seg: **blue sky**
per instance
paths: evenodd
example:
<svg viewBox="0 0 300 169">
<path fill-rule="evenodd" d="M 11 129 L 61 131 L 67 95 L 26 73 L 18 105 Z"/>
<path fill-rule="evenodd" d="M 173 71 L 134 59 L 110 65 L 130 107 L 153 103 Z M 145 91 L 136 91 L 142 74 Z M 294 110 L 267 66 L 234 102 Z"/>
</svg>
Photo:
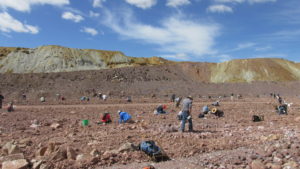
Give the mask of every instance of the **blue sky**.
<svg viewBox="0 0 300 169">
<path fill-rule="evenodd" d="M 142 57 L 158 56 L 173 60 L 218 62 L 235 59 L 265 57 L 272 58 L 277 57 L 300 62 L 300 0 L 295 0 L 0 0 L 0 46 L 25 47 L 33 48 L 43 45 L 58 45 L 75 48 L 84 48 L 123 51 L 127 56 Z"/>
</svg>

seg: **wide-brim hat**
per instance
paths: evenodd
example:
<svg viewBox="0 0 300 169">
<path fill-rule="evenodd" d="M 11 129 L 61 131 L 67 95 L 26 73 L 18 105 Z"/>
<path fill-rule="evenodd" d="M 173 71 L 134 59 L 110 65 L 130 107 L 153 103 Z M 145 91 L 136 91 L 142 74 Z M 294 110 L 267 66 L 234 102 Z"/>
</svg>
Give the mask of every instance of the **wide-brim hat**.
<svg viewBox="0 0 300 169">
<path fill-rule="evenodd" d="M 193 99 L 193 98 L 190 94 L 187 98 L 191 99 L 192 101 Z"/>
<path fill-rule="evenodd" d="M 213 108 L 212 111 L 212 113 L 216 113 L 217 112 L 217 108 Z"/>
</svg>

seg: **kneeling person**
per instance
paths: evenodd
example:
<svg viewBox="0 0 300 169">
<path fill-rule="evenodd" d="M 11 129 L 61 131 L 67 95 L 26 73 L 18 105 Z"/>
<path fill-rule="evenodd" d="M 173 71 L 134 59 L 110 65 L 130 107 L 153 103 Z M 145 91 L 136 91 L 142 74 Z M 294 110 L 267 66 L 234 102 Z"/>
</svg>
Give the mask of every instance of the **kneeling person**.
<svg viewBox="0 0 300 169">
<path fill-rule="evenodd" d="M 10 102 L 7 107 L 7 111 L 10 112 L 14 111 L 14 109 L 13 102 Z"/>
<path fill-rule="evenodd" d="M 119 117 L 119 123 L 133 123 L 133 121 L 131 115 L 129 113 L 121 111 L 121 110 L 118 111 L 119 115 L 120 119 Z"/>
<path fill-rule="evenodd" d="M 107 124 L 112 122 L 110 115 L 110 113 L 108 112 L 104 112 L 106 113 L 103 113 L 101 118 L 101 122 L 97 123 L 100 124 Z"/>
</svg>

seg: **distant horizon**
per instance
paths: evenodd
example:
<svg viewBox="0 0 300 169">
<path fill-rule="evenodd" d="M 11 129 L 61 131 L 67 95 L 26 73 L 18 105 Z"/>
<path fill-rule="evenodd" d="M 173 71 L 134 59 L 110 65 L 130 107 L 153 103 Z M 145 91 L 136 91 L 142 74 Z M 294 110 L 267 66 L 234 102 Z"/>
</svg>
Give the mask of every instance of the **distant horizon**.
<svg viewBox="0 0 300 169">
<path fill-rule="evenodd" d="M 281 59 L 291 61 L 296 63 L 300 63 L 296 61 L 284 58 L 278 57 L 266 57 L 248 58 L 239 58 L 223 61 L 216 62 L 204 61 L 198 61 L 180 60 L 175 60 L 166 58 L 159 56 L 147 56 L 149 57 L 138 56 L 144 58 L 159 57 L 170 61 L 181 62 L 195 62 L 193 63 L 201 62 L 216 63 L 220 63 L 228 61 L 238 60 L 253 59 Z M 57 46 L 65 48 L 77 49 L 92 50 L 99 50 L 106 51 L 119 52 L 123 53 L 126 56 L 131 57 L 135 57 L 137 56 L 132 56 L 128 55 L 124 52 L 119 50 L 110 50 L 102 49 L 84 48 L 76 48 L 70 47 L 59 45 L 50 44 L 48 45 L 41 45 L 34 47 L 15 46 L 0 46 L 0 47 L 9 48 L 23 48 L 32 49 L 45 46 Z"/>
</svg>

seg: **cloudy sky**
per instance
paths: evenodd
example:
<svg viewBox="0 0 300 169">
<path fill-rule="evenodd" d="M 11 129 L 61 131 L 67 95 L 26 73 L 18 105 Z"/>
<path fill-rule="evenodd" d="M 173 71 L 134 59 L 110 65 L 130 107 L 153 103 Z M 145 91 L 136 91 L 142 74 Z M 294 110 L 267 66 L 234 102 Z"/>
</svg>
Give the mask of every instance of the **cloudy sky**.
<svg viewBox="0 0 300 169">
<path fill-rule="evenodd" d="M 173 60 L 217 62 L 233 59 L 265 57 L 272 58 L 283 58 L 300 62 L 300 0 L 295 0 L 0 0 L 0 46 L 27 47 L 33 48 L 43 45 L 58 45 L 75 48 L 85 48 L 123 51 L 127 56 L 144 57 L 158 56 Z"/>
</svg>

